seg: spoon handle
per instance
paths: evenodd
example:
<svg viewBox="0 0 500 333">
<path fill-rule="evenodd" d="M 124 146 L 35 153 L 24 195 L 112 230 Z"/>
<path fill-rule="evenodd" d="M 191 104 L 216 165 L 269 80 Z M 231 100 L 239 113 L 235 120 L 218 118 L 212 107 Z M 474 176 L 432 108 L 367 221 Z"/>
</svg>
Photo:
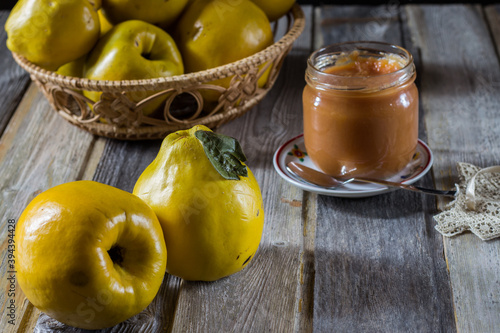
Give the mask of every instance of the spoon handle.
<svg viewBox="0 0 500 333">
<path fill-rule="evenodd" d="M 304 165 L 293 162 L 289 162 L 287 165 L 288 170 L 309 182 L 327 188 L 336 188 L 344 184 L 357 181 L 362 182 L 377 184 L 385 186 L 399 188 L 413 191 L 428 194 L 453 197 L 457 195 L 457 190 L 441 190 L 425 188 L 413 185 L 376 179 L 362 178 L 338 179 L 308 167 Z"/>
<path fill-rule="evenodd" d="M 427 194 L 455 197 L 458 192 L 455 190 L 441 190 L 426 188 L 409 184 L 405 184 L 383 180 L 374 179 L 360 178 L 353 178 L 352 181 L 364 182 L 382 185 L 404 189 Z"/>
</svg>

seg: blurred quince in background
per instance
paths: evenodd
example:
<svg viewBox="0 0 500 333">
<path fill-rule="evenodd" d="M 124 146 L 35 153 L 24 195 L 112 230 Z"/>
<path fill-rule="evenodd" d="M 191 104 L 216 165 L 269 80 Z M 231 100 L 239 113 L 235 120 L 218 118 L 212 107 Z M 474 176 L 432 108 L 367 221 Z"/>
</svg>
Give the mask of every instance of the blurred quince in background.
<svg viewBox="0 0 500 333">
<path fill-rule="evenodd" d="M 5 29 L 8 35 L 7 46 L 10 50 L 23 56 L 31 62 L 49 70 L 57 70 L 60 66 L 78 59 L 88 53 L 99 39 L 100 25 L 98 15 L 96 10 L 89 1 L 75 0 L 20 0 L 14 7 L 6 22 Z"/>
<path fill-rule="evenodd" d="M 264 49 L 273 43 L 273 35 L 270 23 L 264 12 L 250 0 L 239 0 L 235 6 L 229 1 L 213 0 L 195 0 L 189 6 L 177 23 L 174 34 L 180 51 L 183 56 L 186 73 L 201 71 L 230 63 L 252 55 Z M 219 94 L 211 89 L 202 95 L 207 103 L 217 101 Z M 218 85 L 227 88 L 230 83 L 231 77 L 211 82 L 211 84 Z"/>
<path fill-rule="evenodd" d="M 146 22 L 163 26 L 167 26 L 174 22 L 184 9 L 189 0 L 186 0 L 111 0 L 102 0 L 102 7 L 104 16 L 113 24 L 116 24 L 128 20 L 141 20 Z"/>
<path fill-rule="evenodd" d="M 287 13 L 292 7 L 296 0 L 272 0 L 274 1 L 266 0 L 251 0 L 256 4 L 265 12 L 270 21 L 276 21 Z"/>
</svg>

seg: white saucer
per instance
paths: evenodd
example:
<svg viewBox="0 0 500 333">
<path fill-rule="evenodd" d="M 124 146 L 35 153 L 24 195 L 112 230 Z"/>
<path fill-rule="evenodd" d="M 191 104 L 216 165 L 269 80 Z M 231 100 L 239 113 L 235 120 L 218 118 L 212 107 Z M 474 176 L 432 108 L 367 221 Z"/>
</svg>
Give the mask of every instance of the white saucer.
<svg viewBox="0 0 500 333">
<path fill-rule="evenodd" d="M 299 163 L 319 171 L 307 155 L 305 148 L 303 134 L 291 139 L 281 146 L 274 154 L 273 163 L 278 174 L 284 179 L 290 183 L 306 191 L 312 192 L 324 195 L 340 197 L 356 198 L 373 196 L 395 190 L 381 185 L 365 183 L 349 183 L 335 189 L 329 189 L 309 183 L 298 176 L 288 171 L 285 165 L 292 161 Z M 387 180 L 408 184 L 412 184 L 424 176 L 431 168 L 433 161 L 433 155 L 429 147 L 422 141 L 418 141 L 417 149 L 412 161 L 399 173 L 389 178 Z"/>
</svg>

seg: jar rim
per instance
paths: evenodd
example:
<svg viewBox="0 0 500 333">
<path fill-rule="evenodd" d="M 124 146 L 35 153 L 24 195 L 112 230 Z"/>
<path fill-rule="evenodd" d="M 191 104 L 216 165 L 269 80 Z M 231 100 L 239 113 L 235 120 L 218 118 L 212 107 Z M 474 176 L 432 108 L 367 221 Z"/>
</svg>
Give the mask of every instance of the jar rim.
<svg viewBox="0 0 500 333">
<path fill-rule="evenodd" d="M 413 64 L 413 57 L 411 53 L 404 48 L 397 45 L 384 42 L 376 41 L 351 41 L 345 42 L 331 44 L 323 47 L 315 51 L 309 56 L 308 60 L 308 64 L 317 71 L 331 76 L 343 76 L 338 74 L 326 73 L 316 67 L 313 61 L 319 54 L 335 47 L 349 46 L 366 45 L 375 45 L 392 48 L 395 50 L 401 51 L 403 55 L 405 55 L 407 59 L 407 63 L 399 69 L 393 72 L 381 74 L 377 74 L 376 76 L 381 76 L 388 75 L 404 71 Z M 374 76 L 350 76 L 353 78 L 363 78 L 372 77 Z M 351 51 L 360 50 L 359 46 L 345 51 Z"/>
<path fill-rule="evenodd" d="M 357 90 L 363 90 L 364 83 L 369 80 L 384 82 L 378 89 L 383 89 L 404 83 L 415 77 L 415 69 L 413 57 L 410 52 L 400 46 L 384 42 L 374 41 L 351 41 L 328 45 L 313 52 L 309 57 L 307 62 L 308 68 L 306 72 L 306 81 L 310 82 L 311 80 L 318 84 L 324 89 Z M 348 53 L 355 51 L 368 51 L 373 54 L 388 55 L 392 54 L 401 57 L 405 64 L 396 71 L 382 74 L 363 76 L 346 76 L 324 72 L 321 68 L 317 66 L 318 62 L 317 60 L 322 58 L 333 61 L 333 56 L 337 54 Z M 358 84 L 351 87 L 347 83 L 352 82 L 358 83 L 363 80 L 363 84 Z M 329 67 L 327 63 L 323 68 Z M 333 85 L 332 81 L 338 83 Z M 328 55 L 332 56 L 328 59 Z"/>
</svg>

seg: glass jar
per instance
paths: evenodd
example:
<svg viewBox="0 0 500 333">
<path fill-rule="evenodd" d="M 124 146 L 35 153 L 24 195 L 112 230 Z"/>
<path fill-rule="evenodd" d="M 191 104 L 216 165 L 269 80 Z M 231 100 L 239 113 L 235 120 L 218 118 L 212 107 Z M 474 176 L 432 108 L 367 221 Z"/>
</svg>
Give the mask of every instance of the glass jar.
<svg viewBox="0 0 500 333">
<path fill-rule="evenodd" d="M 411 54 L 401 47 L 379 42 L 347 42 L 328 46 L 315 52 L 310 56 L 306 73 L 306 85 L 303 92 L 304 139 L 307 153 L 316 166 L 329 175 L 347 177 L 361 176 L 375 178 L 387 178 L 402 170 L 411 160 L 416 150 L 418 139 L 418 91 L 415 84 L 416 71 Z"/>
</svg>

